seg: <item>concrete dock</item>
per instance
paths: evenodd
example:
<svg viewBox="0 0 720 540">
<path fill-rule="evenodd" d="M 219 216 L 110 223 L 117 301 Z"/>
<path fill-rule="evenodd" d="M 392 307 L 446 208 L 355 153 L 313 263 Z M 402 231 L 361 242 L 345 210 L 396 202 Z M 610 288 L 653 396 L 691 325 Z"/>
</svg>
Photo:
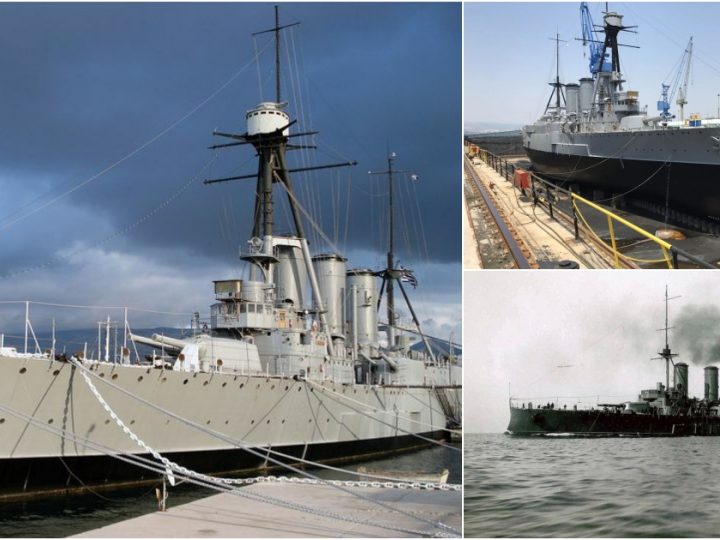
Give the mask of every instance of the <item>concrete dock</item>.
<svg viewBox="0 0 720 540">
<path fill-rule="evenodd" d="M 216 495 L 172 508 L 172 492 L 168 500 L 167 512 L 157 512 L 85 532 L 78 537 L 126 538 L 159 538 L 178 537 L 182 538 L 277 537 L 393 537 L 436 536 L 442 531 L 425 522 L 378 505 L 371 501 L 380 501 L 404 512 L 408 512 L 434 522 L 438 521 L 461 532 L 462 493 L 458 491 L 436 491 L 386 488 L 350 488 L 371 500 L 364 500 L 327 485 L 304 485 L 281 483 L 262 483 L 242 488 L 243 490 L 378 524 L 374 525 L 358 524 L 282 507 L 226 493 Z M 382 527 L 382 525 L 416 532 L 416 534 Z"/>
</svg>

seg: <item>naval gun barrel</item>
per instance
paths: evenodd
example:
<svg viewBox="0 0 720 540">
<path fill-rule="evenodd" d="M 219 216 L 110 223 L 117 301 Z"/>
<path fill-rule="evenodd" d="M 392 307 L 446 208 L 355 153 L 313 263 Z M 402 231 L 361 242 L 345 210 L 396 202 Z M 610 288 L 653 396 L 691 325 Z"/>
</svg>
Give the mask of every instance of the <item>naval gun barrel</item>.
<svg viewBox="0 0 720 540">
<path fill-rule="evenodd" d="M 133 342 L 143 344 L 158 349 L 165 349 L 169 352 L 179 352 L 188 344 L 184 341 L 157 334 L 153 334 L 151 338 L 130 333 L 127 335 Z"/>
<path fill-rule="evenodd" d="M 169 346 L 164 343 L 151 338 L 129 333 L 128 336 L 133 342 L 149 346 L 158 349 L 175 349 L 175 347 Z"/>
<path fill-rule="evenodd" d="M 159 342 L 167 348 L 173 348 L 181 350 L 188 344 L 186 341 L 166 336 L 159 334 L 153 334 L 152 339 Z"/>
</svg>

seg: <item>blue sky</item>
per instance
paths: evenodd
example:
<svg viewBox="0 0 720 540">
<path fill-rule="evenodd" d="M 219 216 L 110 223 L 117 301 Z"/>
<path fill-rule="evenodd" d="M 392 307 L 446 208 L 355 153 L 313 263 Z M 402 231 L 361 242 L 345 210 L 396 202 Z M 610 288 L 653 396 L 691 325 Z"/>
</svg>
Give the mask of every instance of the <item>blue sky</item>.
<svg viewBox="0 0 720 540">
<path fill-rule="evenodd" d="M 555 44 L 550 39 L 557 33 L 568 42 L 560 45 L 560 82 L 576 82 L 580 77 L 589 76 L 586 49 L 574 38 L 581 37 L 579 2 L 533 3 L 509 3 L 467 3 L 465 9 L 465 126 L 475 123 L 493 123 L 520 126 L 533 121 L 542 113 L 551 90 L 547 84 L 554 75 Z M 717 54 L 717 22 L 720 18 L 720 3 L 701 3 L 609 2 L 609 8 L 622 14 L 626 25 L 637 25 L 638 34 L 621 33 L 621 42 L 642 47 L 638 49 L 621 47 L 621 66 L 627 82 L 626 89 L 639 90 L 642 105 L 647 104 L 649 113 L 654 114 L 662 82 L 674 78 L 673 68 L 681 57 L 690 37 L 694 36 L 694 60 L 685 113 L 696 112 L 706 117 L 717 115 L 720 86 L 720 59 Z M 601 24 L 605 3 L 589 3 L 594 23 Z M 672 112 L 677 112 L 673 102 Z"/>
<path fill-rule="evenodd" d="M 273 57 L 267 34 L 254 40 L 251 33 L 273 26 L 273 3 L 144 3 L 66 4 L 0 4 L 0 194 L 0 241 L 4 251 L 0 263 L 0 297 L 130 305 L 203 309 L 211 302 L 211 280 L 238 274 L 237 250 L 250 236 L 253 182 L 206 186 L 189 180 L 256 172 L 253 151 L 245 146 L 224 151 L 208 169 L 200 172 L 211 158 L 212 130 L 244 132 L 244 111 L 271 96 Z M 293 3 L 281 5 L 281 23 L 302 22 L 285 34 L 283 55 L 283 98 L 290 100 L 289 114 L 302 119 L 294 129 L 319 130 L 317 152 L 289 155 L 290 166 L 358 160 L 355 168 L 294 177 L 299 196 L 337 246 L 361 266 L 377 266 L 383 262 L 386 183 L 382 178 L 367 176 L 368 169 L 383 170 L 388 149 L 398 153 L 397 167 L 420 174 L 419 183 L 399 176 L 398 185 L 398 256 L 405 266 L 415 265 L 424 290 L 417 298 L 431 320 L 435 309 L 459 334 L 460 282 L 460 219 L 461 13 L 460 4 Z M 61 195 L 138 149 L 213 95 L 212 99 L 147 147 L 68 196 Z M 286 206 L 277 202 L 278 231 L 288 230 Z M 325 252 L 329 248 L 311 235 L 312 249 Z M 251 60 L 261 50 L 259 66 Z"/>
</svg>

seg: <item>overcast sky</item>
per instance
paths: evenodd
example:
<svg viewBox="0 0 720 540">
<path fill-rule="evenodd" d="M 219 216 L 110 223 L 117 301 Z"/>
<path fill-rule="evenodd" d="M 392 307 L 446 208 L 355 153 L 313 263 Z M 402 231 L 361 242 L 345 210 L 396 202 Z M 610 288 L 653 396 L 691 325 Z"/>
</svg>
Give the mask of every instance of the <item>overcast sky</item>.
<svg viewBox="0 0 720 540">
<path fill-rule="evenodd" d="M 550 40 L 557 32 L 564 41 L 560 48 L 560 71 L 561 83 L 577 82 L 579 78 L 589 76 L 587 48 L 574 38 L 582 38 L 579 2 L 518 2 L 496 3 L 474 2 L 465 4 L 465 126 L 498 125 L 518 127 L 536 120 L 542 113 L 552 90 L 547 84 L 555 77 L 555 43 Z M 654 115 L 663 81 L 671 85 L 677 71 L 677 66 L 690 37 L 694 36 L 694 50 L 686 113 L 697 112 L 705 117 L 718 115 L 718 95 L 720 91 L 720 61 L 717 57 L 717 21 L 720 17 L 720 4 L 713 2 L 692 3 L 688 2 L 609 2 L 609 8 L 622 14 L 626 25 L 637 25 L 637 34 L 620 33 L 620 42 L 641 48 L 621 47 L 621 68 L 627 81 L 625 89 L 639 90 L 641 105 L 648 105 L 649 114 Z M 605 2 L 590 2 L 590 10 L 595 24 L 601 24 Z M 673 99 L 671 112 L 679 115 Z"/>
<path fill-rule="evenodd" d="M 552 401 L 556 397 L 571 397 L 595 405 L 598 396 L 611 402 L 635 400 L 641 389 L 654 388 L 657 382 L 665 382 L 665 369 L 663 360 L 653 360 L 664 347 L 664 333 L 656 331 L 664 327 L 664 297 L 666 284 L 671 296 L 681 297 L 670 301 L 670 345 L 681 361 L 689 364 L 689 390 L 691 395 L 703 397 L 703 366 L 720 364 L 720 280 L 717 273 L 705 271 L 612 271 L 484 271 L 466 272 L 464 298 L 465 339 L 464 356 L 465 427 L 470 432 L 504 432 L 509 421 L 508 394 L 529 401 Z"/>
<path fill-rule="evenodd" d="M 172 311 L 207 310 L 212 300 L 211 280 L 238 276 L 237 250 L 250 236 L 254 181 L 203 187 L 201 179 L 255 172 L 257 165 L 250 147 L 224 150 L 211 165 L 213 137 L 212 130 L 245 132 L 244 112 L 262 100 L 274 99 L 273 52 L 269 34 L 252 38 L 252 33 L 273 26 L 273 3 L 0 4 L 0 122 L 0 246 L 0 299 L 26 299 L 87 304 L 126 305 Z M 459 4 L 293 4 L 281 5 L 281 23 L 302 22 L 283 36 L 283 99 L 290 101 L 289 114 L 300 120 L 292 131 L 319 130 L 317 151 L 289 153 L 290 167 L 358 159 L 358 167 L 295 176 L 298 196 L 337 247 L 353 258 L 351 265 L 381 267 L 387 242 L 386 179 L 367 175 L 368 170 L 385 170 L 388 149 L 398 154 L 396 167 L 421 175 L 417 183 L 401 173 L 396 184 L 398 258 L 403 266 L 415 266 L 422 291 L 415 293 L 417 307 L 430 330 L 447 338 L 450 331 L 460 332 L 460 265 L 461 9 Z M 288 231 L 287 207 L 276 190 L 277 231 Z M 309 235 L 314 251 L 333 249 L 314 234 Z M 166 323 L 138 315 L 139 323 Z"/>
</svg>

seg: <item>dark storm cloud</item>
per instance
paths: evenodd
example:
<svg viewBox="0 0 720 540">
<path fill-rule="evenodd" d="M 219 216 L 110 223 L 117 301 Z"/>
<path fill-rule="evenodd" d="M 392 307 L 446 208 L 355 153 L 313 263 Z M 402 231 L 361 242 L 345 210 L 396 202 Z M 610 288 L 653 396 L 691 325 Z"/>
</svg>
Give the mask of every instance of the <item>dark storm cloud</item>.
<svg viewBox="0 0 720 540">
<path fill-rule="evenodd" d="M 173 194 L 211 158 L 212 129 L 243 132 L 245 110 L 260 101 L 256 68 L 253 64 L 211 102 L 145 150 L 67 198 L 3 230 L 7 217 L 28 203 L 41 204 L 121 158 L 177 120 L 226 82 L 255 53 L 251 33 L 272 26 L 272 4 L 4 4 L 0 6 L 0 122 L 0 190 L 4 193 L 0 216 L 0 234 L 4 244 L 3 271 L 46 259 L 54 251 L 76 242 L 92 243 L 135 221 Z M 332 200 L 345 202 L 348 188 L 352 196 L 347 249 L 378 249 L 383 233 L 368 234 L 384 218 L 381 179 L 369 179 L 366 170 L 385 168 L 386 147 L 398 152 L 398 166 L 421 174 L 419 184 L 398 187 L 399 195 L 417 190 L 430 259 L 443 262 L 460 260 L 459 138 L 460 134 L 460 9 L 458 5 L 406 4 L 290 4 L 281 6 L 282 22 L 301 21 L 301 27 L 286 35 L 303 67 L 304 112 L 309 124 L 297 129 L 318 129 L 320 150 L 307 158 L 314 163 L 329 163 L 345 156 L 361 161 L 353 170 L 296 179 L 296 183 L 313 182 L 317 191 L 312 206 L 322 212 L 322 226 L 342 244 L 345 213 L 329 209 Z M 169 247 L 232 263 L 239 243 L 249 236 L 252 183 L 204 187 L 198 183 L 179 196 L 169 207 L 115 242 L 141 255 Z M 255 172 L 251 149 L 241 147 L 225 152 L 204 176 Z M 399 199 L 406 225 L 417 225 L 415 201 Z M 261 65 L 263 79 L 270 71 L 272 55 L 264 54 Z M 289 74 L 285 72 L 284 99 L 293 98 Z M 271 98 L 271 86 L 264 81 L 264 99 Z M 302 199 L 306 188 L 298 188 Z"/>
</svg>

